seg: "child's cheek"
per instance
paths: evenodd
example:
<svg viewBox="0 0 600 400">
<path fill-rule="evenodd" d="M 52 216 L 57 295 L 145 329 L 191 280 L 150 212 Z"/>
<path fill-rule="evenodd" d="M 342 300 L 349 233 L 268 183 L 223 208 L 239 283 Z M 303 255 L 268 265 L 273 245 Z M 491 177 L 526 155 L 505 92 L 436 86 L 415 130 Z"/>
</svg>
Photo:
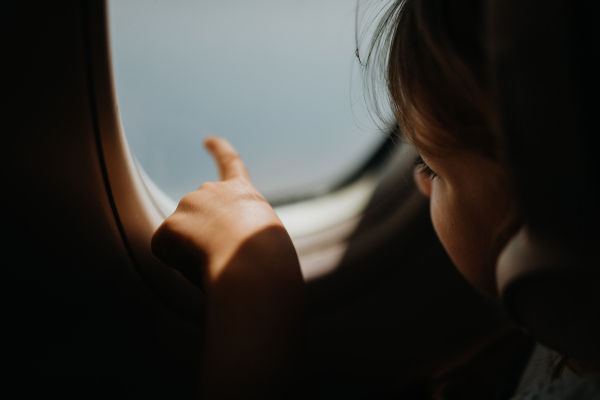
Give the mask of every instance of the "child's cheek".
<svg viewBox="0 0 600 400">
<path fill-rule="evenodd" d="M 453 192 L 452 188 L 444 181 L 437 179 L 431 187 L 431 196 L 430 207 L 432 222 L 439 239 L 458 270 L 478 291 L 491 297 L 495 296 L 495 284 L 485 262 L 486 244 L 486 233 L 479 229 L 477 221 L 473 217 L 474 212 L 473 205 L 464 202 L 459 193 Z"/>
</svg>

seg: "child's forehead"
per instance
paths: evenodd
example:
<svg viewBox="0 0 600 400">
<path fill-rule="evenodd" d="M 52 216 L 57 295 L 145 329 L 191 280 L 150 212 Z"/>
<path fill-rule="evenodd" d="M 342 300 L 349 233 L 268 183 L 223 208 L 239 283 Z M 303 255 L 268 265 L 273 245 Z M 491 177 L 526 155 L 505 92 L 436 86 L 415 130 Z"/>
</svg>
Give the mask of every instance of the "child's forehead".
<svg viewBox="0 0 600 400">
<path fill-rule="evenodd" d="M 403 135 L 407 141 L 416 147 L 420 154 L 431 159 L 443 159 L 454 155 L 463 151 L 468 151 L 477 153 L 487 158 L 498 161 L 499 144 L 495 137 L 488 131 L 476 130 L 462 130 L 459 132 L 452 132 L 435 126 L 432 130 L 430 126 L 419 129 L 410 128 Z"/>
<path fill-rule="evenodd" d="M 437 118 L 417 107 L 413 104 L 397 110 L 396 117 L 399 123 L 402 137 L 415 146 L 424 155 L 438 158 L 447 156 L 457 150 L 472 150 L 492 159 L 498 159 L 499 145 L 501 141 L 492 126 L 476 123 L 469 123 L 462 121 L 451 123 L 445 123 L 449 118 Z"/>
<path fill-rule="evenodd" d="M 462 147 L 459 143 L 447 134 L 421 133 L 414 132 L 413 134 L 406 137 L 409 141 L 417 150 L 420 154 L 428 158 L 443 159 Z"/>
</svg>

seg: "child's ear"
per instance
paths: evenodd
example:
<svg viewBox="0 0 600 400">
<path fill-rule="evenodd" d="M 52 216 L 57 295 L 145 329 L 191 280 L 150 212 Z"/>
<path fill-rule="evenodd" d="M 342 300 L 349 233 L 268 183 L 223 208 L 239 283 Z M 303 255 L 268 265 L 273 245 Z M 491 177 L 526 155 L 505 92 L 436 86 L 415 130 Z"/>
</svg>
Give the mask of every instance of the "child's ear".
<svg viewBox="0 0 600 400">
<path fill-rule="evenodd" d="M 432 182 L 431 178 L 420 172 L 422 167 L 416 166 L 413 173 L 415 182 L 417 186 L 421 193 L 422 193 L 429 198 L 431 197 L 431 190 Z"/>
</svg>

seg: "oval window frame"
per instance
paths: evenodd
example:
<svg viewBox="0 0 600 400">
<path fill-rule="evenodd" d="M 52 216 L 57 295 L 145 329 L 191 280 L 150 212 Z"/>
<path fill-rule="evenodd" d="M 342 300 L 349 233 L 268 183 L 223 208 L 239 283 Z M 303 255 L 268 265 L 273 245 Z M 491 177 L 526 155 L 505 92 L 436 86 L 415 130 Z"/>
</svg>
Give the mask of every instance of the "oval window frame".
<svg viewBox="0 0 600 400">
<path fill-rule="evenodd" d="M 153 255 L 150 246 L 152 234 L 174 209 L 174 202 L 150 179 L 136 160 L 129 148 L 120 117 L 113 69 L 108 16 L 108 0 L 91 2 L 88 12 L 88 73 L 92 94 L 98 145 L 112 207 L 124 242 L 137 271 L 156 294 L 176 313 L 197 324 L 201 324 L 204 306 L 202 291 L 175 270 L 168 267 Z M 416 190 L 412 177 L 414 149 L 404 144 L 397 146 L 390 138 L 369 161 L 328 193 L 283 204 L 275 204 L 275 210 L 290 233 L 299 256 L 305 280 L 309 286 L 343 268 L 342 262 L 350 236 L 356 242 L 356 229 L 366 213 L 379 212 L 393 197 L 395 206 L 385 212 L 396 217 L 382 220 L 361 234 L 365 239 L 359 253 L 366 254 L 377 246 L 372 238 L 388 234 L 391 230 L 406 229 L 417 220 L 421 221 L 427 202 Z M 404 180 L 406 187 L 400 190 L 395 186 Z"/>
</svg>

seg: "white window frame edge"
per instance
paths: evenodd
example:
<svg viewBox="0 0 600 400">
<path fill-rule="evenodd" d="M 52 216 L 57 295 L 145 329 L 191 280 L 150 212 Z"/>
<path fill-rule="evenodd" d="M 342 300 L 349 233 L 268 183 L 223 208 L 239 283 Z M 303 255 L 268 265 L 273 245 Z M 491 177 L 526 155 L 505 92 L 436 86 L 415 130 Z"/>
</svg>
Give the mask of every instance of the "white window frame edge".
<svg viewBox="0 0 600 400">
<path fill-rule="evenodd" d="M 174 270 L 166 266 L 153 255 L 150 246 L 152 235 L 165 218 L 175 210 L 176 205 L 147 175 L 133 157 L 126 140 L 118 108 L 109 33 L 107 1 L 102 1 L 103 12 L 92 17 L 92 33 L 93 82 L 96 92 L 96 104 L 101 141 L 110 187 L 117 212 L 133 257 L 141 273 L 162 297 L 181 312 L 194 319 L 202 313 L 203 302 L 200 290 Z M 274 208 L 290 234 L 298 252 L 306 281 L 316 279 L 333 271 L 338 267 L 345 253 L 347 240 L 357 227 L 364 211 L 377 187 L 389 172 L 366 171 L 364 175 L 348 185 L 321 196 Z M 408 154 L 399 160 L 386 162 L 389 166 L 382 168 L 395 175 L 404 174 L 412 169 L 413 158 Z"/>
<path fill-rule="evenodd" d="M 204 306 L 202 294 L 199 289 L 186 279 L 177 271 L 167 266 L 154 256 L 151 250 L 151 239 L 153 234 L 164 219 L 163 211 L 157 207 L 158 198 L 150 195 L 149 189 L 137 167 L 125 137 L 119 113 L 113 68 L 108 15 L 108 2 L 104 0 L 94 1 L 89 15 L 91 56 L 91 83 L 93 87 L 101 150 L 103 155 L 110 194 L 117 214 L 115 217 L 122 228 L 124 241 L 137 271 L 153 292 L 162 299 L 163 303 L 178 315 L 195 324 L 201 324 Z"/>
</svg>

